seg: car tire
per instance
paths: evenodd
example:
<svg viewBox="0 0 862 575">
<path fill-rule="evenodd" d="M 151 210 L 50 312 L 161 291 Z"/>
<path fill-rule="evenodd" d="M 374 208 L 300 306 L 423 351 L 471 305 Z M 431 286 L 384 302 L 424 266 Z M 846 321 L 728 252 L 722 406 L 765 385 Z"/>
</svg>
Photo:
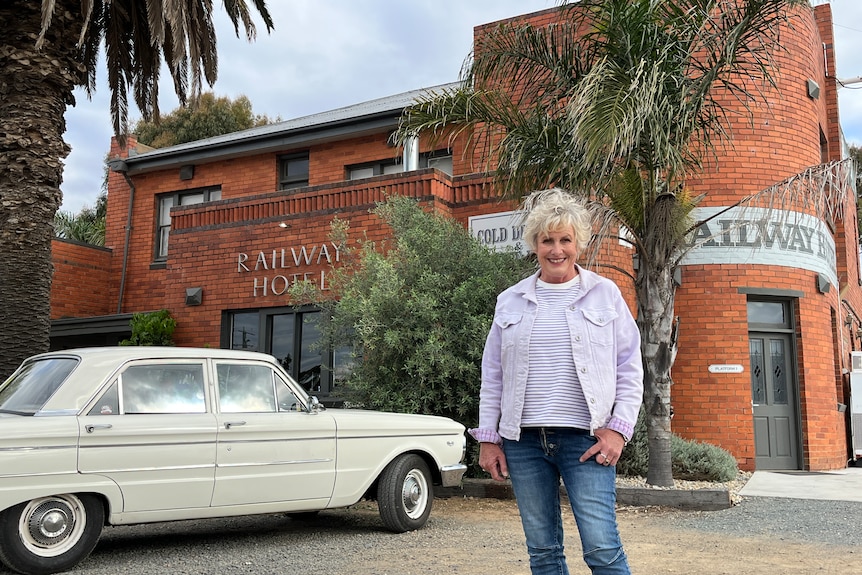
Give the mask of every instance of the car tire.
<svg viewBox="0 0 862 575">
<path fill-rule="evenodd" d="M 64 494 L 30 500 L 10 508 L 0 513 L 0 561 L 12 570 L 30 575 L 45 575 L 70 569 L 85 559 L 93 550 L 100 536 L 104 521 L 104 509 L 100 501 L 92 495 Z"/>
<path fill-rule="evenodd" d="M 425 525 L 430 514 L 433 502 L 433 487 L 428 466 L 420 456 L 413 454 L 403 454 L 388 464 L 379 478 L 377 498 L 380 515 L 387 530 L 398 533 L 419 529 Z"/>
</svg>

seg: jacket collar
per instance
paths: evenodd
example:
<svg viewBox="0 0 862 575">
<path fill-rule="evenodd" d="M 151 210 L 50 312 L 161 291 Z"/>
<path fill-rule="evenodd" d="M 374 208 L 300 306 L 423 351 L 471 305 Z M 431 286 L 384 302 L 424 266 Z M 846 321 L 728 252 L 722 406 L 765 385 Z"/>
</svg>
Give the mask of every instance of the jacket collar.
<svg viewBox="0 0 862 575">
<path fill-rule="evenodd" d="M 536 286 L 540 271 L 537 272 L 514 285 L 514 291 L 519 294 L 524 298 L 537 304 Z M 598 283 L 600 276 L 594 272 L 587 270 L 576 264 L 581 283 L 581 295 L 585 294 L 594 286 Z"/>
</svg>

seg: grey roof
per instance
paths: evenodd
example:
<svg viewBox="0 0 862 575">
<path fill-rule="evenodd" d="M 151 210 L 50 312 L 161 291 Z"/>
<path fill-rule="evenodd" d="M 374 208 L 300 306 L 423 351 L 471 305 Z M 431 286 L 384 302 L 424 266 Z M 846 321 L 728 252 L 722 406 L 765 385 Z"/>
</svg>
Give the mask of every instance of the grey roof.
<svg viewBox="0 0 862 575">
<path fill-rule="evenodd" d="M 186 164 L 199 163 L 278 150 L 287 150 L 317 143 L 394 129 L 397 125 L 402 109 L 414 103 L 418 97 L 460 87 L 459 81 L 406 92 L 268 125 L 132 155 L 125 161 L 129 174 L 139 173 Z"/>
</svg>

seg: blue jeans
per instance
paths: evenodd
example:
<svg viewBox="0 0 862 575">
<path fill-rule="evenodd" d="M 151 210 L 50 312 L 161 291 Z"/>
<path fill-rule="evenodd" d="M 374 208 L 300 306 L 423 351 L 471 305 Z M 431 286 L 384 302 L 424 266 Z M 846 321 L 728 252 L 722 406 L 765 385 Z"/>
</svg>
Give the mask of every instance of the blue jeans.
<svg viewBox="0 0 862 575">
<path fill-rule="evenodd" d="M 581 464 L 579 457 L 597 441 L 588 431 L 570 428 L 523 428 L 520 441 L 503 440 L 503 447 L 526 538 L 532 575 L 568 575 L 569 571 L 565 559 L 560 497 L 560 478 L 564 483 L 580 535 L 584 561 L 595 575 L 631 575 L 617 527 L 615 508 L 615 467 L 598 464 L 594 457 Z"/>
</svg>

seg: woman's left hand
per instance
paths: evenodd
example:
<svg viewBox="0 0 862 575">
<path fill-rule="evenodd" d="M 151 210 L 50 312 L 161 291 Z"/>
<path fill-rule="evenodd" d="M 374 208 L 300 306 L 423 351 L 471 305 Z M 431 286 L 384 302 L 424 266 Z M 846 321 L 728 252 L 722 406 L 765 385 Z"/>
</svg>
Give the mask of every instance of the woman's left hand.
<svg viewBox="0 0 862 575">
<path fill-rule="evenodd" d="M 599 428 L 595 430 L 597 442 L 580 457 L 580 461 L 584 462 L 595 456 L 596 462 L 602 465 L 611 466 L 615 465 L 619 458 L 625 445 L 625 439 L 619 432 L 609 429 L 603 428 Z"/>
</svg>

